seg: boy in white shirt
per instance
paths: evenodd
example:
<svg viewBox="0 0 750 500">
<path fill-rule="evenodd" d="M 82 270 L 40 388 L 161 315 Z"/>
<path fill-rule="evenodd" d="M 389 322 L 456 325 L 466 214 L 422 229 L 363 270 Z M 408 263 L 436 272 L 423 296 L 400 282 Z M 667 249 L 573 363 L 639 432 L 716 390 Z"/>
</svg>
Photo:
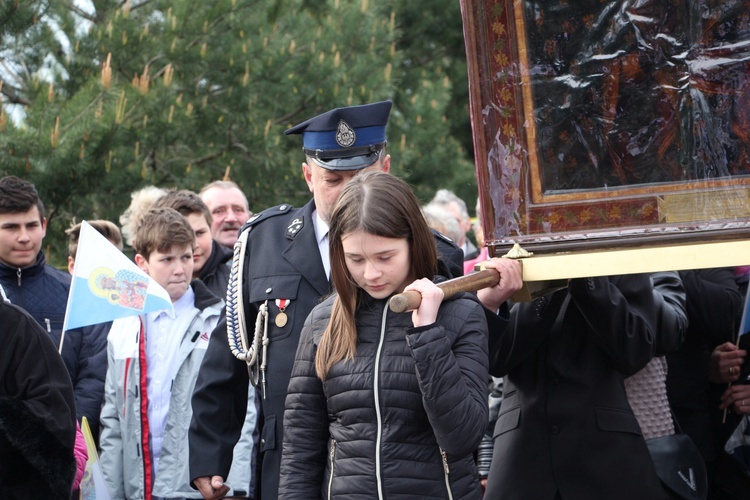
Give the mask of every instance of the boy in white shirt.
<svg viewBox="0 0 750 500">
<path fill-rule="evenodd" d="M 175 312 L 166 310 L 115 320 L 108 336 L 108 363 L 105 387 L 105 402 L 102 410 L 101 465 L 112 498 L 144 499 L 159 498 L 200 498 L 200 494 L 191 488 L 188 471 L 187 431 L 192 415 L 190 402 L 198 371 L 212 332 L 222 313 L 223 301 L 214 295 L 198 280 L 191 283 L 195 234 L 189 222 L 172 208 L 156 208 L 147 213 L 136 233 L 136 264 L 169 293 Z"/>
</svg>

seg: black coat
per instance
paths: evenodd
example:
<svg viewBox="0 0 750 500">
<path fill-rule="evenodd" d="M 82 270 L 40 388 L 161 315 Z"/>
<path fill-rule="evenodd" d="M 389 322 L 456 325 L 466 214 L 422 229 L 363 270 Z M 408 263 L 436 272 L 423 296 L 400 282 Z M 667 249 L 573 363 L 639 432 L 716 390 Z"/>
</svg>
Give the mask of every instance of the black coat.
<svg viewBox="0 0 750 500">
<path fill-rule="evenodd" d="M 333 297 L 312 311 L 303 330 L 289 387 L 284 418 L 284 438 L 279 498 L 306 500 L 317 498 L 372 498 L 379 489 L 385 498 L 450 498 L 463 499 L 482 498 L 473 454 L 484 432 L 488 417 L 486 393 L 487 367 L 487 327 L 484 310 L 478 302 L 467 298 L 445 301 L 441 306 L 435 323 L 417 328 L 412 327 L 411 313 L 397 314 L 388 310 L 387 300 L 375 300 L 367 296 L 356 313 L 357 343 L 355 359 L 336 363 L 323 383 L 315 374 L 315 359 L 318 342 L 329 321 Z"/>
<path fill-rule="evenodd" d="M 212 239 L 212 249 L 211 256 L 206 262 L 198 277 L 214 295 L 224 300 L 226 299 L 227 288 L 230 272 L 230 268 L 232 256 L 232 251 Z"/>
<path fill-rule="evenodd" d="M 685 271 L 679 272 L 687 294 L 688 327 L 685 342 L 674 352 L 667 355 L 668 368 L 667 377 L 667 387 L 670 404 L 682 431 L 691 436 L 707 461 L 713 460 L 722 452 L 723 442 L 714 441 L 724 413 L 719 409 L 719 396 L 726 388 L 726 384 L 722 384 L 713 392 L 708 378 L 710 352 L 721 343 L 734 341 L 742 309 L 742 299 L 735 281 L 734 269 L 728 268 L 710 269 Z"/>
<path fill-rule="evenodd" d="M 72 386 L 65 367 L 48 335 L 25 311 L 13 305 L 0 301 L 0 341 L 2 345 L 0 352 L 0 498 L 9 499 L 43 498 L 56 499 L 69 499 L 76 466 L 73 451 L 75 436 L 75 407 Z"/>
<path fill-rule="evenodd" d="M 750 480 L 730 455 L 724 453 L 724 446 L 728 437 L 740 422 L 742 417 L 730 410 L 725 414 L 719 407 L 721 394 L 727 389 L 727 384 L 714 384 L 709 381 L 709 367 L 711 351 L 720 344 L 736 341 L 743 307 L 742 295 L 736 282 L 734 268 L 715 268 L 679 272 L 687 294 L 688 329 L 685 341 L 679 349 L 667 355 L 667 388 L 669 401 L 681 430 L 689 435 L 700 451 L 707 465 L 710 488 L 723 490 L 727 498 L 747 498 L 750 493 Z"/>
<path fill-rule="evenodd" d="M 663 498 L 663 493 L 639 426 L 626 397 L 623 379 L 644 367 L 655 353 L 657 312 L 649 275 L 571 279 L 568 289 L 514 307 L 508 328 L 503 332 L 490 332 L 490 373 L 504 377 L 504 396 L 494 432 L 494 455 L 488 478 L 486 500 L 553 499 L 557 490 L 565 500 L 622 500 Z M 567 295 L 570 303 L 559 315 Z M 558 328 L 552 328 L 559 316 L 561 321 Z"/>
<path fill-rule="evenodd" d="M 256 401 L 260 403 L 259 425 L 260 437 L 258 466 L 263 471 L 254 470 L 254 477 L 259 477 L 257 498 L 275 500 L 277 496 L 282 444 L 284 405 L 293 363 L 303 324 L 308 314 L 331 291 L 318 248 L 313 224 L 314 201 L 297 210 L 288 205 L 282 205 L 265 210 L 248 221 L 242 229 L 250 228 L 244 266 L 243 287 L 246 300 L 245 309 L 248 331 L 252 335 L 259 306 L 266 301 L 269 309 L 266 387 L 260 387 Z M 245 418 L 249 377 L 246 364 L 233 357 L 227 342 L 226 323 L 221 322 L 212 336 L 196 384 L 193 400 L 193 416 L 189 433 L 191 478 L 216 475 L 226 478 L 231 464 L 232 453 Z M 448 240 L 436 236 L 439 253 L 451 262 L 450 269 L 460 273 L 462 269 L 462 251 Z M 282 327 L 275 326 L 275 319 L 279 312 L 276 299 L 290 300 L 284 311 L 289 321 Z"/>
<path fill-rule="evenodd" d="M 97 435 L 98 423 L 104 395 L 104 381 L 106 373 L 106 336 L 111 323 L 82 327 L 67 331 L 63 340 L 62 327 L 66 309 L 71 280 L 70 275 L 46 264 L 44 254 L 40 252 L 34 265 L 22 269 L 12 268 L 0 263 L 0 283 L 10 302 L 23 308 L 46 330 L 57 348 L 63 341 L 63 348 L 61 354 L 74 388 L 78 418 L 86 416 L 92 428 L 92 434 Z"/>
</svg>

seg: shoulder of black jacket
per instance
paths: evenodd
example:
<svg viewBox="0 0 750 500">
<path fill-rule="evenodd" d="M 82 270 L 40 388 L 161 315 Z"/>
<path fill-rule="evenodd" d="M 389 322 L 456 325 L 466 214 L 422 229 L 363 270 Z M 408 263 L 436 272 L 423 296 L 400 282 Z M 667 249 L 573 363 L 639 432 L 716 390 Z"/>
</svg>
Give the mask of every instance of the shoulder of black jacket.
<svg viewBox="0 0 750 500">
<path fill-rule="evenodd" d="M 290 204 L 282 204 L 277 206 L 269 208 L 255 214 L 245 222 L 241 230 L 242 231 L 250 227 L 257 225 L 263 221 L 277 216 L 289 213 L 294 207 Z"/>
</svg>

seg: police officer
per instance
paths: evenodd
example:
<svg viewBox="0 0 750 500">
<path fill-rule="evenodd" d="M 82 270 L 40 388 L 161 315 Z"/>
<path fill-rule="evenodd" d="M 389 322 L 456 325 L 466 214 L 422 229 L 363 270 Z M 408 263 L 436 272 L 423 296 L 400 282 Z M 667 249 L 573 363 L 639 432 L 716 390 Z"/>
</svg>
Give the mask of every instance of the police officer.
<svg viewBox="0 0 750 500">
<path fill-rule="evenodd" d="M 390 156 L 385 152 L 386 140 L 385 130 L 392 103 L 384 102 L 334 109 L 287 130 L 284 134 L 302 134 L 306 162 L 302 164 L 304 177 L 314 198 L 301 208 L 280 205 L 256 214 L 242 227 L 240 241 L 236 246 L 227 309 L 227 321 L 218 326 L 212 337 L 198 377 L 193 398 L 193 418 L 190 429 L 190 476 L 205 498 L 221 498 L 228 489 L 222 483 L 231 466 L 232 452 L 245 417 L 249 375 L 257 388 L 259 449 L 258 463 L 253 475 L 258 499 L 276 499 L 279 479 L 283 415 L 287 388 L 302 326 L 310 310 L 330 291 L 327 231 L 329 214 L 343 186 L 357 173 L 369 170 L 390 171 Z M 440 274 L 457 276 L 462 274 L 462 252 L 455 244 L 436 234 L 436 243 L 444 265 Z"/>
</svg>

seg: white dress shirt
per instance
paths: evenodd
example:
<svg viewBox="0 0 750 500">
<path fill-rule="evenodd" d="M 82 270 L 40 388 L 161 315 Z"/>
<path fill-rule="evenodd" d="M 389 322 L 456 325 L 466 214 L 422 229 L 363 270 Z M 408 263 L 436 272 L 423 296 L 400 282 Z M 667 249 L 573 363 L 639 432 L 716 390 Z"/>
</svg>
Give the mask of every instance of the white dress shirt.
<svg viewBox="0 0 750 500">
<path fill-rule="evenodd" d="M 318 216 L 317 209 L 313 215 L 315 233 L 321 258 L 327 278 L 330 278 L 330 268 L 329 245 L 328 237 L 329 225 Z"/>
<path fill-rule="evenodd" d="M 179 350 L 182 338 L 194 316 L 191 312 L 194 308 L 194 294 L 192 287 L 188 287 L 186 293 L 173 304 L 174 310 L 174 316 L 170 310 L 157 311 L 146 314 L 146 349 L 148 416 L 154 470 L 158 470 L 158 465 L 171 397 L 172 382 L 179 367 Z"/>
</svg>

